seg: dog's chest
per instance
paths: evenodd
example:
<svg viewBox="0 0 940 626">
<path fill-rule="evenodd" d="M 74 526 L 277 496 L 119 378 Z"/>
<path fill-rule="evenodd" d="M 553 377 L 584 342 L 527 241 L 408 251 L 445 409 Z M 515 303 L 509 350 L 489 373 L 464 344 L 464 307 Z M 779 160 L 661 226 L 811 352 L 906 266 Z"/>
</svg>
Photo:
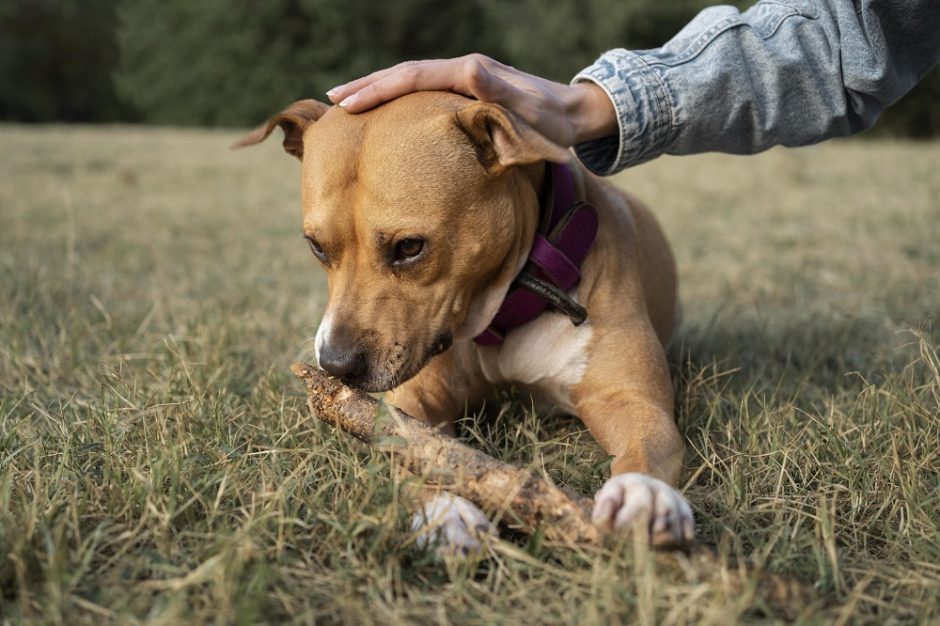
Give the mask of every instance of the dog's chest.
<svg viewBox="0 0 940 626">
<path fill-rule="evenodd" d="M 592 333 L 590 321 L 575 327 L 567 316 L 553 313 L 546 313 L 529 323 L 510 332 L 500 347 L 478 349 L 479 367 L 489 383 L 501 385 L 520 385 L 545 396 L 566 411 L 575 412 L 570 400 L 570 388 L 580 382 L 587 367 L 589 346 Z"/>
</svg>

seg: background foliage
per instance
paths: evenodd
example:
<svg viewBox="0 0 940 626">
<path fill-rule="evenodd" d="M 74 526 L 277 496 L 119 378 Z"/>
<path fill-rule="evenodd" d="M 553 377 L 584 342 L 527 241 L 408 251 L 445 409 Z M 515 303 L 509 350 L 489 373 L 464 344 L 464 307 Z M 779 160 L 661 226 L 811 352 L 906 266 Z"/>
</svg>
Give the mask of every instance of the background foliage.
<svg viewBox="0 0 940 626">
<path fill-rule="evenodd" d="M 111 75 L 119 57 L 115 37 L 117 25 L 112 0 L 4 0 L 0 5 L 0 119 L 34 122 L 39 121 L 97 121 L 126 119 L 130 112 L 116 95 Z"/>
<path fill-rule="evenodd" d="M 0 13 L 0 119 L 23 121 L 143 121 L 161 124 L 251 126 L 291 100 L 317 94 L 352 77 L 407 59 L 453 56 L 478 50 L 535 74 L 563 81 L 611 47 L 646 48 L 662 45 L 698 11 L 717 0 L 557 0 L 549 5 L 541 0 L 466 0 L 458 3 L 439 0 L 199 0 L 3 0 Z M 934 70 L 924 82 L 882 118 L 878 128 L 892 134 L 926 137 L 940 134 L 940 70 Z"/>
</svg>

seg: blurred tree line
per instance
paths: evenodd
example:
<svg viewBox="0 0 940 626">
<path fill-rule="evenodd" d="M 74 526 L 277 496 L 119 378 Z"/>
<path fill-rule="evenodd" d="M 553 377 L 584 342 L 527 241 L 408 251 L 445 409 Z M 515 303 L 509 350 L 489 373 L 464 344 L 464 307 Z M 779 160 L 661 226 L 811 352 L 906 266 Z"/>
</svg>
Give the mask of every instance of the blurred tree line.
<svg viewBox="0 0 940 626">
<path fill-rule="evenodd" d="M 521 69 L 564 82 L 607 48 L 622 47 L 637 49 L 656 47 L 668 40 L 694 15 L 715 0 L 507 0 L 394 0 L 0 0 L 0 119 L 24 121 L 140 121 L 166 124 L 252 126 L 285 104 L 301 97 L 319 97 L 331 86 L 406 59 L 454 56 L 478 50 Z M 940 136 L 940 69 L 935 69 L 914 91 L 881 118 L 880 131 L 917 137 Z"/>
</svg>

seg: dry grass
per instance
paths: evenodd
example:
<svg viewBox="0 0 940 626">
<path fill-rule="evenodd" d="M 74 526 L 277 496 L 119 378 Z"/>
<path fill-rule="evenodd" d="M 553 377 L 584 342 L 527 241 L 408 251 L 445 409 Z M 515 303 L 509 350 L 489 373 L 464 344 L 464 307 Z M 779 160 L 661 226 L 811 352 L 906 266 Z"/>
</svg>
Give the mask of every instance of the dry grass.
<svg viewBox="0 0 940 626">
<path fill-rule="evenodd" d="M 273 144 L 232 155 L 225 148 L 232 134 L 139 129 L 0 127 L 0 542 L 0 623 L 118 623 L 721 623 L 790 619 L 812 623 L 936 623 L 940 618 L 940 334 L 940 144 L 842 143 L 746 158 L 661 159 L 617 178 L 657 208 L 679 256 L 686 322 L 672 351 L 681 429 L 689 441 L 685 490 L 696 511 L 700 536 L 732 560 L 747 559 L 806 584 L 814 598 L 803 606 L 772 607 L 760 591 L 658 570 L 633 547 L 596 553 L 567 552 L 520 538 L 501 542 L 483 563 L 441 563 L 416 550 L 385 459 L 310 419 L 287 364 L 306 354 L 324 298 L 322 278 L 299 235 L 297 165 Z M 590 493 L 603 482 L 606 460 L 575 420 L 551 415 L 539 420 L 524 403 L 505 400 L 486 417 L 468 417 L 464 435 L 474 444 Z"/>
</svg>

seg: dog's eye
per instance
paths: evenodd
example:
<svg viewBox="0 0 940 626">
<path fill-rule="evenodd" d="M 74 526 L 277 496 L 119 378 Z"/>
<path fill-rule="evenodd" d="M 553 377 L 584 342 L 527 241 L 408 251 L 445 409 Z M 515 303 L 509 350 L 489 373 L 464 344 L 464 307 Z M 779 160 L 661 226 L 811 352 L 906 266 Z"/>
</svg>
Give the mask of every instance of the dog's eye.
<svg viewBox="0 0 940 626">
<path fill-rule="evenodd" d="M 316 240 L 311 237 L 305 237 L 313 254 L 322 262 L 325 264 L 328 263 L 326 254 L 320 245 Z"/>
<path fill-rule="evenodd" d="M 407 238 L 400 241 L 395 245 L 393 262 L 400 263 L 413 259 L 419 256 L 424 249 L 425 240 L 416 238 Z"/>
</svg>

